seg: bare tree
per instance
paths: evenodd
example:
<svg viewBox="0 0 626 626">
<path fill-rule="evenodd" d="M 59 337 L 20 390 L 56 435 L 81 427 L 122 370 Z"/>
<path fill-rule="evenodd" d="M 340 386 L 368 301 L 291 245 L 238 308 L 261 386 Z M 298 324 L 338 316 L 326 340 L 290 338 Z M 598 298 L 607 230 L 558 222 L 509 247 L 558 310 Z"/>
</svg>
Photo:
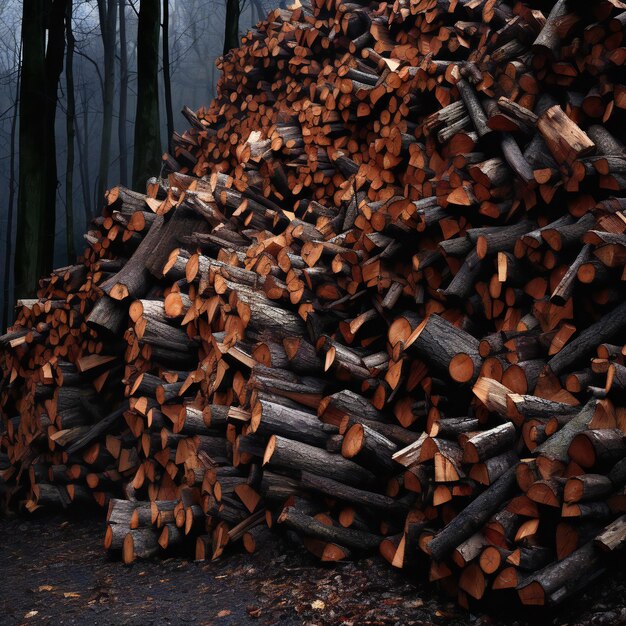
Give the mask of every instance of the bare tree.
<svg viewBox="0 0 626 626">
<path fill-rule="evenodd" d="M 98 7 L 101 35 L 104 52 L 104 74 L 102 127 L 99 166 L 97 189 L 97 203 L 101 202 L 108 183 L 108 175 L 110 160 L 110 155 L 113 113 L 113 104 L 115 92 L 115 59 L 116 37 L 116 13 L 118 0 L 98 0 Z"/>
<path fill-rule="evenodd" d="M 89 163 L 89 154 L 90 150 L 89 137 L 90 128 L 89 121 L 89 100 L 87 92 L 87 86 L 84 82 L 81 91 L 81 107 L 83 122 L 83 129 L 80 128 L 80 124 L 76 125 L 75 128 L 79 159 L 79 171 L 81 179 L 81 185 L 83 200 L 83 205 L 85 220 L 87 226 L 92 218 L 91 189 Z"/>
<path fill-rule="evenodd" d="M 9 179 L 8 190 L 7 224 L 5 236 L 5 251 L 3 285 L 3 314 L 0 328 L 4 329 L 11 321 L 11 300 L 10 285 L 11 263 L 13 256 L 13 226 L 15 195 L 17 186 L 16 175 L 16 141 L 20 87 L 21 67 L 20 61 L 22 46 L 14 46 L 13 57 L 17 73 L 15 93 L 13 104 L 13 114 L 11 122 L 10 141 Z"/>
<path fill-rule="evenodd" d="M 78 232 L 99 208 L 103 192 L 113 178 L 130 187 L 136 172 L 143 178 L 158 171 L 165 132 L 171 139 L 180 109 L 185 104 L 196 107 L 208 103 L 218 78 L 214 60 L 224 52 L 224 36 L 229 33 L 226 48 L 239 44 L 239 28 L 248 25 L 253 14 L 257 20 L 261 5 L 267 6 L 266 0 L 239 0 L 238 5 L 208 0 L 158 0 L 159 37 L 149 55 L 157 65 L 156 78 L 147 79 L 152 86 L 161 81 L 158 100 L 155 93 L 146 97 L 145 77 L 151 73 L 143 59 L 137 59 L 137 31 L 139 14 L 158 4 L 156 0 L 36 0 L 18 4 L 17 0 L 0 0 L 0 40 L 5 44 L 0 52 L 0 111 L 13 104 L 16 63 L 10 58 L 14 50 L 6 34 L 14 31 L 18 47 L 21 33 L 10 20 L 19 21 L 22 12 L 42 17 L 25 20 L 31 31 L 37 25 L 39 46 L 43 53 L 43 65 L 30 101 L 33 120 L 37 103 L 37 120 L 28 124 L 29 149 L 22 156 L 32 166 L 22 168 L 22 196 L 19 207 L 29 205 L 26 215 L 17 206 L 19 187 L 14 185 L 15 206 L 11 212 L 4 208 L 12 192 L 7 189 L 1 211 L 1 239 L 5 241 L 5 224 L 20 221 L 21 256 L 17 263 L 29 286 L 50 269 L 53 249 L 57 252 L 56 262 L 74 255 Z M 10 179 L 11 114 L 0 120 L 0 176 Z M 19 116 L 15 126 L 14 177 L 18 177 Z M 55 112 L 64 129 L 56 135 L 56 150 L 52 149 Z M 66 59 L 66 73 L 59 95 L 57 77 Z M 133 165 L 133 133 L 140 139 Z M 159 108 L 162 120 L 158 135 L 155 128 Z M 66 206 L 65 214 L 54 209 L 55 202 Z M 0 271 L 14 272 L 11 258 L 8 269 Z M 135 111 L 140 112 L 135 130 Z M 42 196 L 36 201 L 37 189 Z"/>
<path fill-rule="evenodd" d="M 66 96 L 67 100 L 66 113 L 66 128 L 67 144 L 65 190 L 66 200 L 65 204 L 66 220 L 66 241 L 68 261 L 73 264 L 76 256 L 74 241 L 73 183 L 74 163 L 75 123 L 75 100 L 74 71 L 73 67 L 74 59 L 75 40 L 72 27 L 73 7 L 73 0 L 67 0 L 65 25 L 67 46 L 66 59 Z"/>
<path fill-rule="evenodd" d="M 120 72 L 119 105 L 118 138 L 119 147 L 120 183 L 125 186 L 127 185 L 128 167 L 127 121 L 128 74 L 128 55 L 126 33 L 126 0 L 119 0 L 119 25 L 120 47 Z"/>
<path fill-rule="evenodd" d="M 23 3 L 22 24 L 23 57 L 20 97 L 20 159 L 17 232 L 19 244 L 16 248 L 15 265 L 15 287 L 18 297 L 33 294 L 39 277 L 48 273 L 52 268 L 56 214 L 55 206 L 57 182 L 55 128 L 58 83 L 63 64 L 65 44 L 65 12 L 66 0 L 31 0 Z M 46 39 L 46 25 L 49 34 Z"/>
<path fill-rule="evenodd" d="M 251 4 L 256 10 L 256 16 L 254 16 L 254 11 L 253 13 L 251 9 L 252 16 L 251 21 L 251 25 L 253 26 L 265 18 L 267 12 L 263 6 L 261 0 L 252 0 Z"/>
<path fill-rule="evenodd" d="M 226 0 L 226 12 L 224 38 L 224 46 L 223 51 L 225 55 L 230 50 L 239 46 L 239 27 L 240 7 L 239 0 Z"/>
<path fill-rule="evenodd" d="M 169 0 L 163 0 L 162 42 L 162 52 L 163 72 L 164 90 L 166 114 L 167 126 L 167 144 L 169 149 L 174 129 L 171 86 L 170 67 L 169 38 Z"/>
<path fill-rule="evenodd" d="M 133 188 L 143 189 L 148 178 L 158 173 L 161 163 L 161 150 L 158 82 L 159 60 L 158 54 L 159 48 L 160 14 L 160 0 L 142 0 L 140 5 L 137 40 L 138 44 L 137 55 L 137 108 L 135 122 L 133 177 Z"/>
</svg>

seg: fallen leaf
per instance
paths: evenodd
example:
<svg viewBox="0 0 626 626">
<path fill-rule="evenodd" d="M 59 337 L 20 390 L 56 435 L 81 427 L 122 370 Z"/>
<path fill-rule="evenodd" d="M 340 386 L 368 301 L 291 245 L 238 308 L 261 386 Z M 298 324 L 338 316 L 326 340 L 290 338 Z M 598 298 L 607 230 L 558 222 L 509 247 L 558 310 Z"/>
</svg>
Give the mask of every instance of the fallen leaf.
<svg viewBox="0 0 626 626">
<path fill-rule="evenodd" d="M 253 618 L 257 618 L 261 616 L 261 608 L 259 607 L 247 607 L 246 611 L 247 611 L 248 615 Z"/>
<path fill-rule="evenodd" d="M 31 618 L 37 615 L 38 613 L 38 611 L 36 610 L 32 610 L 27 613 L 26 612 L 25 618 Z"/>
<path fill-rule="evenodd" d="M 64 594 L 63 594 L 65 598 L 79 598 L 80 596 L 80 594 L 76 592 L 64 592 Z"/>
<path fill-rule="evenodd" d="M 325 604 L 323 601 L 318 599 L 313 602 L 312 601 L 311 607 L 312 609 L 317 610 L 322 610 L 325 608 Z"/>
<path fill-rule="evenodd" d="M 220 618 L 225 617 L 231 614 L 231 611 L 226 609 L 225 609 L 218 612 L 217 617 Z"/>
<path fill-rule="evenodd" d="M 51 591 L 55 588 L 53 586 L 49 585 L 42 585 L 37 588 L 38 593 L 39 592 L 47 591 Z"/>
</svg>

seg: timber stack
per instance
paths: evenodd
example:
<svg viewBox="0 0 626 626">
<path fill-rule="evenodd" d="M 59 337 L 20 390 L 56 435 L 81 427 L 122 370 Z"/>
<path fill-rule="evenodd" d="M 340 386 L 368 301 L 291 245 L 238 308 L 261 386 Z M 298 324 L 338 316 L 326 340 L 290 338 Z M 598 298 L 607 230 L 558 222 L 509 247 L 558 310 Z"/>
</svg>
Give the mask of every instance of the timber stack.
<svg viewBox="0 0 626 626">
<path fill-rule="evenodd" d="M 355 1 L 303 0 L 288 10 L 275 10 L 222 59 L 218 98 L 207 108 L 183 111 L 192 128 L 173 138 L 174 152 L 164 156 L 164 171 L 141 193 L 118 187 L 108 192 L 103 213 L 86 235 L 87 249 L 77 263 L 41 280 L 37 299 L 19 301 L 16 323 L 0 338 L 2 430 L 0 472 L 9 503 L 31 510 L 94 501 L 107 509 L 106 549 L 120 552 L 125 562 L 173 550 L 212 560 L 238 544 L 251 553 L 273 538 L 271 531 L 294 530 L 305 549 L 329 562 L 378 551 L 394 566 L 429 577 L 467 606 L 471 601 L 510 594 L 528 605 L 556 605 L 602 573 L 626 539 L 626 152 L 626 86 L 624 80 L 626 4 L 620 0 L 580 1 L 436 0 Z"/>
</svg>

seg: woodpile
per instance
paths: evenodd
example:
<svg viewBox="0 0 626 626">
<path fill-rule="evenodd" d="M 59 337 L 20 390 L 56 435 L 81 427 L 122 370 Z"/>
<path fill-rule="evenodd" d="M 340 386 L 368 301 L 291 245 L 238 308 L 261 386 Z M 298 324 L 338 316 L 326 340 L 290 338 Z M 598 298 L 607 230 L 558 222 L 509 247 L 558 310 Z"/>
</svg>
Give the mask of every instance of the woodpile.
<svg viewBox="0 0 626 626">
<path fill-rule="evenodd" d="M 104 212 L 86 235 L 88 247 L 78 263 L 41 280 L 37 299 L 19 301 L 16 324 L 0 339 L 2 431 L 0 473 L 9 502 L 31 510 L 94 500 L 107 510 L 106 549 L 120 552 L 125 562 L 171 551 L 213 560 L 238 544 L 251 553 L 272 539 L 271 531 L 290 529 L 321 561 L 336 561 L 378 550 L 393 566 L 426 575 L 467 606 L 473 600 L 509 594 L 530 605 L 558 604 L 599 575 L 626 541 L 626 194 L 626 88 L 621 68 L 626 58 L 626 4 L 620 1 L 396 0 L 390 3 L 307 0 L 288 10 L 275 10 L 223 59 L 218 98 L 206 109 L 184 112 L 192 128 L 174 139 L 160 178 L 151 179 L 145 194 L 118 187 L 108 192 Z"/>
</svg>

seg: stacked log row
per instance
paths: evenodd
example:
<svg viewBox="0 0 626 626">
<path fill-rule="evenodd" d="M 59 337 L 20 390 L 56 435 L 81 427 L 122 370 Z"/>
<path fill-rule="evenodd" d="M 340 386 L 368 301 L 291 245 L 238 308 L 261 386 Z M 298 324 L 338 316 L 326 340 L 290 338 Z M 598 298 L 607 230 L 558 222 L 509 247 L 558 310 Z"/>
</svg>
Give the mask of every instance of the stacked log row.
<svg viewBox="0 0 626 626">
<path fill-rule="evenodd" d="M 377 550 L 393 565 L 435 580 L 463 603 L 513 591 L 524 604 L 558 604 L 600 574 L 626 540 L 626 402 L 625 335 L 626 218 L 625 91 L 619 71 L 624 62 L 625 5 L 617 0 L 597 2 L 434 1 L 347 3 L 317 0 L 274 12 L 243 38 L 242 47 L 222 58 L 218 97 L 207 109 L 183 111 L 192 128 L 173 138 L 174 153 L 164 155 L 163 177 L 150 180 L 145 194 L 118 187 L 108 192 L 104 212 L 86 236 L 88 248 L 79 262 L 41 281 L 37 299 L 20 302 L 16 323 L 2 338 L 0 402 L 4 426 L 0 472 L 9 501 L 31 509 L 94 500 L 107 508 L 106 548 L 121 553 L 125 563 L 170 551 L 217 559 L 234 543 L 254 552 L 278 529 L 294 530 L 305 548 L 324 561 L 337 561 Z"/>
</svg>

